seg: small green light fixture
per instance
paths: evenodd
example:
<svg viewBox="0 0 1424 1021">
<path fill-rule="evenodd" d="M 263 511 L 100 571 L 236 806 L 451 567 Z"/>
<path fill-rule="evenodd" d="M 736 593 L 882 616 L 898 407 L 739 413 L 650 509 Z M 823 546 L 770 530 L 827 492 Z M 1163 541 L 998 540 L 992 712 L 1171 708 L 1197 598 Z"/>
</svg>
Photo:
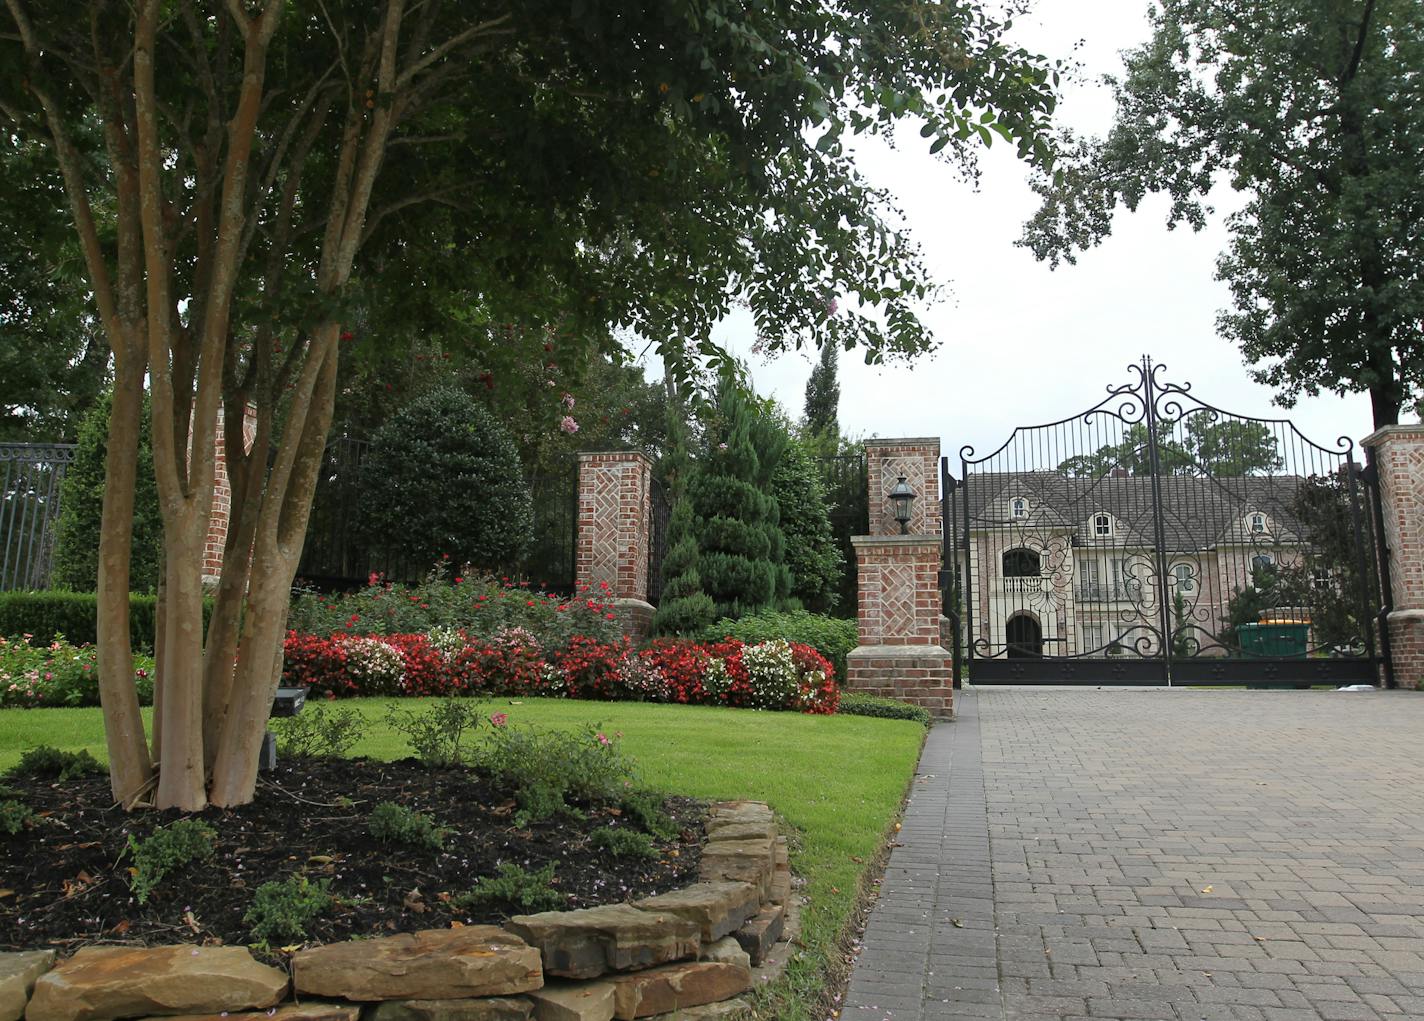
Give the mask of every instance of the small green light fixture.
<svg viewBox="0 0 1424 1021">
<path fill-rule="evenodd" d="M 901 535 L 908 534 L 908 529 L 911 516 L 911 506 L 916 496 L 913 490 L 909 487 L 905 476 L 899 476 L 897 483 L 888 494 L 888 498 L 892 501 L 895 520 L 899 523 Z"/>
</svg>

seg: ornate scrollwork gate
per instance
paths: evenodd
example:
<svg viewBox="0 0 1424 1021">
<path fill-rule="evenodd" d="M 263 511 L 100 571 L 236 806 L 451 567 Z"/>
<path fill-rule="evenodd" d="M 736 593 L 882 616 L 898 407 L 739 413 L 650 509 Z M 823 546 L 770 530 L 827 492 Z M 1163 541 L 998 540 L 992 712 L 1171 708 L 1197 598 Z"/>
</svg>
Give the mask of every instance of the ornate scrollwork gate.
<svg viewBox="0 0 1424 1021">
<path fill-rule="evenodd" d="M 1332 448 L 1313 443 L 1288 421 L 1234 415 L 1195 398 L 1189 385 L 1164 380 L 1164 367 L 1146 358 L 1129 368 L 1134 377 L 1083 413 L 1057 422 L 1017 429 L 1003 445 L 983 458 L 963 447 L 958 481 L 946 475 L 946 610 L 974 683 L 1216 684 L 1377 683 L 1379 664 L 1374 627 L 1379 587 L 1370 487 L 1353 457 L 1353 443 L 1343 436 Z"/>
</svg>

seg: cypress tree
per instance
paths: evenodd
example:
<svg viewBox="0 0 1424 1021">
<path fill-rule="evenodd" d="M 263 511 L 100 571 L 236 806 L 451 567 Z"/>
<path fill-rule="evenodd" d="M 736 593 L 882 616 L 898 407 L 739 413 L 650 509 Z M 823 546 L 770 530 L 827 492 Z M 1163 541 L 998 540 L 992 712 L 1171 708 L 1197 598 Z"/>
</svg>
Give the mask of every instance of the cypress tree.
<svg viewBox="0 0 1424 1021">
<path fill-rule="evenodd" d="M 804 410 L 806 434 L 812 437 L 839 437 L 838 409 L 840 394 L 838 378 L 838 346 L 829 339 L 820 350 L 820 359 L 813 368 L 806 385 Z"/>
<path fill-rule="evenodd" d="M 823 483 L 816 466 L 800 443 L 792 442 L 781 458 L 773 477 L 772 492 L 778 503 L 781 529 L 786 539 L 785 565 L 792 576 L 791 596 L 805 608 L 818 613 L 828 612 L 835 606 L 841 581 L 844 575 L 844 561 L 831 527 Z"/>
</svg>

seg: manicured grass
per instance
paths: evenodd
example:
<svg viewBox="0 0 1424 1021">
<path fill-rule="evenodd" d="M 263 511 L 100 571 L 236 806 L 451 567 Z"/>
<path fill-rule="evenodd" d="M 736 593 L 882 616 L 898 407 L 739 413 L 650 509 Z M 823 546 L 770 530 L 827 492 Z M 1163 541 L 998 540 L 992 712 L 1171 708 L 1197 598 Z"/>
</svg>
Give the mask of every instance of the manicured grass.
<svg viewBox="0 0 1424 1021">
<path fill-rule="evenodd" d="M 610 736 L 621 732 L 623 749 L 637 761 L 643 783 L 658 790 L 710 799 L 766 800 L 800 835 L 793 843 L 792 870 L 805 879 L 809 905 L 803 910 L 801 940 L 784 980 L 758 996 L 758 1015 L 796 1021 L 810 1020 L 825 982 L 844 968 L 839 944 L 868 867 L 880 852 L 909 784 L 925 731 L 919 723 L 848 716 L 826 717 L 715 708 L 537 699 L 494 699 L 489 709 L 507 713 L 512 724 L 572 728 L 595 722 Z M 98 759 L 106 756 L 98 709 L 0 710 L 0 770 L 15 764 L 24 749 L 43 743 L 74 750 L 87 747 Z M 410 753 L 402 737 L 384 724 L 386 700 L 364 699 L 340 703 L 360 709 L 371 723 L 369 733 L 351 754 L 397 759 Z"/>
</svg>

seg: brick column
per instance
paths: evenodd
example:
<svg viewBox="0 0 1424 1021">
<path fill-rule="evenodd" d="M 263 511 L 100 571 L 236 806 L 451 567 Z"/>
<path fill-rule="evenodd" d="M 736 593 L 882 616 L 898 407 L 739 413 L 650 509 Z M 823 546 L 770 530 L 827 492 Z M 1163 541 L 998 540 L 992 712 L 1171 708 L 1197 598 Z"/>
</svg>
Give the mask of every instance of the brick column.
<svg viewBox="0 0 1424 1021">
<path fill-rule="evenodd" d="M 865 439 L 869 497 L 869 529 L 871 535 L 897 535 L 901 532 L 888 496 L 901 475 L 917 496 L 912 505 L 909 534 L 940 535 L 943 529 L 939 487 L 940 479 L 940 440 L 935 438 Z"/>
<path fill-rule="evenodd" d="M 230 520 L 231 484 L 226 463 L 223 409 L 218 407 L 214 451 L 215 463 L 213 500 L 203 555 L 202 578 L 204 585 L 215 586 L 221 575 Z M 243 422 L 243 438 L 244 450 L 250 450 L 255 439 L 256 423 L 256 408 L 249 404 Z"/>
<path fill-rule="evenodd" d="M 1388 570 L 1393 607 L 1386 621 L 1396 681 L 1401 688 L 1424 688 L 1424 425 L 1392 426 L 1382 427 L 1362 442 L 1373 450 L 1384 522 L 1384 539 L 1389 552 Z"/>
<path fill-rule="evenodd" d="M 923 706 L 939 717 L 953 715 L 952 656 L 940 643 L 940 593 L 937 580 L 942 556 L 941 538 L 935 535 L 897 535 L 852 537 L 857 557 L 859 605 L 859 645 L 847 657 L 847 690 L 895 698 Z"/>
<path fill-rule="evenodd" d="M 579 457 L 579 504 L 576 573 L 577 584 L 586 585 L 592 595 L 612 599 L 626 636 L 638 642 L 650 635 L 653 608 L 647 600 L 651 517 L 651 462 L 643 453 L 634 451 L 581 453 Z"/>
</svg>

